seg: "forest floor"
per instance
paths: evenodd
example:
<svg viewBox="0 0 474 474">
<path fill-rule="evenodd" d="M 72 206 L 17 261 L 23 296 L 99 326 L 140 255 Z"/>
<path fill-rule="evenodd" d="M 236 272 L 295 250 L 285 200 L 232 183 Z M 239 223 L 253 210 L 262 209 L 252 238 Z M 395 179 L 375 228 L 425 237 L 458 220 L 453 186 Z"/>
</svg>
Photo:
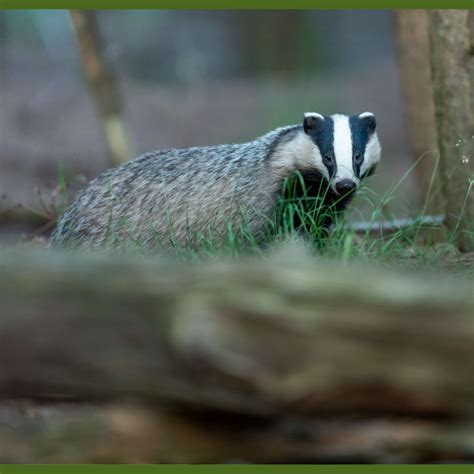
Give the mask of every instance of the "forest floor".
<svg viewBox="0 0 474 474">
<path fill-rule="evenodd" d="M 318 258 L 331 261 L 337 264 L 346 265 L 351 262 L 364 262 L 379 266 L 419 272 L 429 272 L 442 273 L 448 275 L 459 275 L 474 279 L 474 252 L 460 252 L 451 241 L 440 241 L 438 236 L 442 232 L 441 227 L 423 232 L 411 229 L 402 229 L 376 233 L 355 231 L 351 229 L 351 224 L 346 224 L 343 230 L 336 230 L 334 236 L 327 247 L 322 249 L 312 247 L 310 240 L 295 239 L 292 243 L 297 240 L 297 244 L 289 247 L 302 247 Z M 37 215 L 33 215 L 30 224 L 26 227 L 20 223 L 18 228 L 21 232 L 9 234 L 8 242 L 3 247 L 47 250 L 50 244 L 49 237 L 55 223 L 54 219 L 41 222 Z M 200 255 L 193 253 L 188 255 L 180 253 L 179 257 L 192 261 L 201 260 L 215 260 L 221 257 L 228 258 L 255 256 L 265 256 L 266 250 L 255 249 L 245 250 L 240 253 L 234 249 L 229 249 L 221 254 L 217 252 L 205 252 Z M 280 238 L 280 245 L 270 246 L 270 251 L 286 247 Z M 287 241 L 292 241 L 291 235 Z"/>
<path fill-rule="evenodd" d="M 372 264 L 410 270 L 438 272 L 474 277 L 474 253 L 459 252 L 455 244 L 455 238 L 443 229 L 441 216 L 427 216 L 413 210 L 408 218 L 399 219 L 399 215 L 386 205 L 395 201 L 394 193 L 401 181 L 393 184 L 382 197 L 369 188 L 363 187 L 359 192 L 358 201 L 364 203 L 369 212 L 361 213 L 357 208 L 357 201 L 343 221 L 339 221 L 329 237 L 325 239 L 326 244 L 321 248 L 310 244 L 321 238 L 321 230 L 314 226 L 308 229 L 309 239 L 304 240 L 304 249 L 319 258 L 327 259 L 343 265 L 353 261 L 360 261 Z M 47 249 L 49 245 L 49 237 L 62 211 L 74 200 L 78 189 L 86 184 L 78 178 L 68 181 L 65 176 L 60 175 L 55 186 L 45 195 L 38 191 L 35 205 L 11 205 L 5 200 L 0 199 L 0 244 L 8 246 L 40 249 Z M 234 238 L 225 244 L 223 249 L 216 249 L 212 242 L 204 242 L 204 252 L 179 252 L 178 257 L 193 260 L 215 260 L 221 257 L 261 256 L 267 252 L 268 248 L 272 249 L 276 246 L 272 244 L 263 250 L 253 242 L 241 242 Z M 289 228 L 281 230 L 274 241 L 278 243 L 301 239 L 299 234 Z"/>
</svg>

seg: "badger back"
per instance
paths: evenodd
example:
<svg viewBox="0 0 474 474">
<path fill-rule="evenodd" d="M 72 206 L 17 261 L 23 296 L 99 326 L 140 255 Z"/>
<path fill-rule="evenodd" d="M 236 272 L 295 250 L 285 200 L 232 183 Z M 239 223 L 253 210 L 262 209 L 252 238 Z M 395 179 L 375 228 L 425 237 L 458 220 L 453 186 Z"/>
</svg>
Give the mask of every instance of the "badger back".
<svg viewBox="0 0 474 474">
<path fill-rule="evenodd" d="M 212 235 L 216 239 L 222 239 L 227 232 L 238 229 L 244 225 L 257 236 L 272 212 L 279 184 L 279 176 L 269 172 L 267 159 L 281 136 L 281 130 L 272 132 L 251 142 L 240 144 L 165 150 L 149 153 L 119 167 L 106 172 L 90 183 L 79 195 L 76 201 L 62 216 L 52 236 L 52 245 L 99 247 L 110 245 L 115 248 L 135 242 L 141 248 L 151 248 L 194 245 L 198 238 Z"/>
</svg>

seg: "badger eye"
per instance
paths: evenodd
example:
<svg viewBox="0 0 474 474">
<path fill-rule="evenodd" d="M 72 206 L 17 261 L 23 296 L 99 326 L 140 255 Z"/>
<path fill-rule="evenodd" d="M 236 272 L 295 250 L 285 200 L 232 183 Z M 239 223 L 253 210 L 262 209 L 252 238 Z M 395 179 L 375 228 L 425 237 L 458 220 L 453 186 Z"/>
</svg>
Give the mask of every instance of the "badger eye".
<svg viewBox="0 0 474 474">
<path fill-rule="evenodd" d="M 330 153 L 328 153 L 323 156 L 323 161 L 325 165 L 331 165 L 333 161 L 333 155 Z"/>
<path fill-rule="evenodd" d="M 361 153 L 360 152 L 356 152 L 354 155 L 354 159 L 356 163 L 356 164 L 360 164 L 362 161 L 363 157 Z"/>
</svg>

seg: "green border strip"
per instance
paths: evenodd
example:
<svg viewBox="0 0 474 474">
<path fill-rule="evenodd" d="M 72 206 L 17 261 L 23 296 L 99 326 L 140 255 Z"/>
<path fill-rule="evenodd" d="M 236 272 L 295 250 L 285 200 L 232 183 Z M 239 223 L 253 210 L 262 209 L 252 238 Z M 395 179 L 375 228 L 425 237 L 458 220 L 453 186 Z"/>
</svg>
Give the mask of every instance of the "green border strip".
<svg viewBox="0 0 474 474">
<path fill-rule="evenodd" d="M 226 465 L 0 465 L 0 474 L 69 474 L 89 474 L 93 473 L 106 474 L 125 474 L 129 473 L 158 474 L 216 474 L 220 473 L 231 474 L 318 474 L 394 474 L 398 473 L 407 474 L 472 474 L 474 470 L 474 465 L 453 465 L 447 464 L 425 465 L 249 465 L 231 465 Z"/>
<path fill-rule="evenodd" d="M 62 9 L 67 8 L 90 9 L 221 9 L 395 9 L 399 8 L 412 9 L 420 8 L 469 9 L 474 9 L 474 0 L 357 0 L 229 0 L 90 0 L 0 0 L 0 9 Z"/>
</svg>

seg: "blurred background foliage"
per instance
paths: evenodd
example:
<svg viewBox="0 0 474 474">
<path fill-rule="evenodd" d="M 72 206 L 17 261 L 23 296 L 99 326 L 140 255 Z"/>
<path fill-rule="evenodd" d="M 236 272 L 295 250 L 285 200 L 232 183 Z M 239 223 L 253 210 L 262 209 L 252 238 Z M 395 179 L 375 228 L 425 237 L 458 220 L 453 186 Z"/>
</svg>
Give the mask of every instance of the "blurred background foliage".
<svg viewBox="0 0 474 474">
<path fill-rule="evenodd" d="M 107 52 L 119 71 L 133 79 L 155 83 L 188 85 L 198 82 L 213 82 L 236 77 L 251 78 L 277 74 L 303 76 L 317 72 L 350 74 L 369 67 L 375 62 L 384 62 L 393 50 L 391 12 L 354 10 L 316 11 L 301 10 L 279 11 L 138 11 L 97 11 L 103 34 L 107 41 Z M 7 77 L 24 76 L 26 64 L 35 67 L 35 73 L 59 68 L 70 81 L 76 79 L 80 71 L 67 11 L 32 11 L 2 11 L 1 16 L 3 74 Z"/>
</svg>

